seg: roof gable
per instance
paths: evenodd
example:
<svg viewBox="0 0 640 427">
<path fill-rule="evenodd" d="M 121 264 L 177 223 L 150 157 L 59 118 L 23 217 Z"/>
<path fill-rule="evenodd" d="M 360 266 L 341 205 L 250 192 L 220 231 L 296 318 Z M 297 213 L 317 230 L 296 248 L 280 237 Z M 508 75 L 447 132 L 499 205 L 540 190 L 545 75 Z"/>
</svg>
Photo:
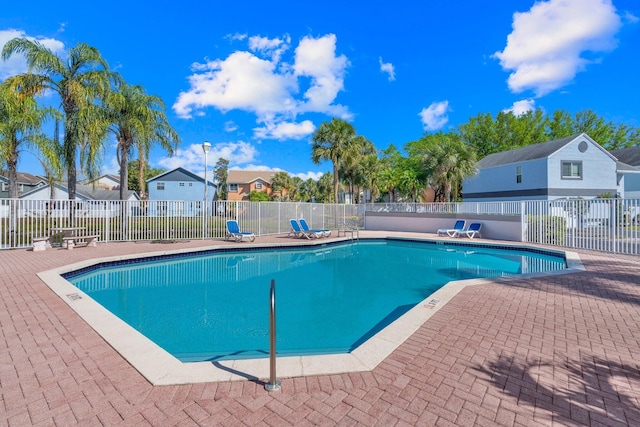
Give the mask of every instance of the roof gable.
<svg viewBox="0 0 640 427">
<path fill-rule="evenodd" d="M 150 182 L 158 180 L 167 181 L 197 182 L 205 183 L 203 178 L 181 167 L 179 167 L 172 170 L 163 173 L 151 178 L 146 181 Z"/>
<path fill-rule="evenodd" d="M 540 159 L 547 158 L 554 154 L 577 139 L 584 138 L 610 157 L 615 161 L 615 158 L 586 134 L 582 133 L 563 138 L 536 144 L 492 154 L 487 156 L 479 161 L 477 165 L 479 169 L 489 168 L 504 165 L 523 162 Z"/>
</svg>

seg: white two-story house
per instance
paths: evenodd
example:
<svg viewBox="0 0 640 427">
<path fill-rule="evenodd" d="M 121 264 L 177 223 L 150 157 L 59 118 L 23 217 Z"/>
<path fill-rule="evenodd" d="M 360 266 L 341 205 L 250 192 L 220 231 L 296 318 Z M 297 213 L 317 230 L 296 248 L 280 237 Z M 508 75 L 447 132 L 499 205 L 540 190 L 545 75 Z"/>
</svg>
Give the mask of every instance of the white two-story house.
<svg viewBox="0 0 640 427">
<path fill-rule="evenodd" d="M 624 197 L 624 180 L 626 175 L 638 173 L 637 169 L 618 161 L 616 157 L 602 147 L 586 134 L 582 133 L 568 137 L 489 155 L 477 162 L 478 174 L 463 181 L 463 200 L 472 202 L 530 200 L 551 200 L 567 198 L 594 198 L 604 195 Z"/>
</svg>

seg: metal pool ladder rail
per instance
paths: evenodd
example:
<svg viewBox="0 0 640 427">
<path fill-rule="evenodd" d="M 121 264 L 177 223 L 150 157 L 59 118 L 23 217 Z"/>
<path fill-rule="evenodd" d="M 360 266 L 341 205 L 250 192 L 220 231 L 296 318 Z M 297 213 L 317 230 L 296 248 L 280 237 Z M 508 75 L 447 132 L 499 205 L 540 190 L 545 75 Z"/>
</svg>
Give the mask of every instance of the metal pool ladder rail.
<svg viewBox="0 0 640 427">
<path fill-rule="evenodd" d="M 347 220 L 340 222 L 338 229 L 338 237 L 340 237 L 341 233 L 346 237 L 347 232 L 351 233 L 351 240 L 354 240 L 354 234 L 355 236 L 355 240 L 359 240 L 359 230 L 358 225 L 354 223 Z"/>
<path fill-rule="evenodd" d="M 267 391 L 278 391 L 281 387 L 281 382 L 276 379 L 276 323 L 275 300 L 275 280 L 272 278 L 270 289 L 270 380 L 264 386 Z"/>
</svg>

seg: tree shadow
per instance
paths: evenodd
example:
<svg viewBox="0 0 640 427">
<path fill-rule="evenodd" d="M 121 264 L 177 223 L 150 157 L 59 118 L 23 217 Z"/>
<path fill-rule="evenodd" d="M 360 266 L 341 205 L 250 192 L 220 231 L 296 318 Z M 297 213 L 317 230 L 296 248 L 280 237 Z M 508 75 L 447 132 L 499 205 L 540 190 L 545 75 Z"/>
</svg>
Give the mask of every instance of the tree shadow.
<svg viewBox="0 0 640 427">
<path fill-rule="evenodd" d="M 488 377 L 487 381 L 504 393 L 516 399 L 519 405 L 526 405 L 548 411 L 550 420 L 590 425 L 596 423 L 611 425 L 615 422 L 627 425 L 640 425 L 640 369 L 638 365 L 621 363 L 593 356 L 583 357 L 579 360 L 569 360 L 559 364 L 540 360 L 516 360 L 517 356 L 500 356 L 495 360 L 482 365 L 476 364 L 471 368 Z M 544 412 L 536 411 L 537 416 Z"/>
</svg>

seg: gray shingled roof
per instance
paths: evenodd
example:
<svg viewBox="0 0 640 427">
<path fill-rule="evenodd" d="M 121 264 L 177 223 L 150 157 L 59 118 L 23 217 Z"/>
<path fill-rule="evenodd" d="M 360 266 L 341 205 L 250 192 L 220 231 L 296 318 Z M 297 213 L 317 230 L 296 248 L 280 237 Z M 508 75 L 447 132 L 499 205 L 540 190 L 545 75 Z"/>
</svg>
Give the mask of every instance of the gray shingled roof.
<svg viewBox="0 0 640 427">
<path fill-rule="evenodd" d="M 543 158 L 547 157 L 577 138 L 582 134 L 577 134 L 571 136 L 542 143 L 535 144 L 519 148 L 501 152 L 488 155 L 479 161 L 477 165 L 479 169 L 526 161 Z"/>
<path fill-rule="evenodd" d="M 633 146 L 635 147 L 624 148 L 622 149 L 612 150 L 611 153 L 614 156 L 620 161 L 632 166 L 640 166 L 640 146 Z"/>
<path fill-rule="evenodd" d="M 40 177 L 23 172 L 17 172 L 17 180 L 18 184 L 36 185 L 38 183 L 44 181 Z M 7 178 L 8 176 L 8 172 L 9 171 L 5 170 L 0 171 L 0 176 Z"/>
<path fill-rule="evenodd" d="M 95 190 L 92 185 L 84 185 L 78 184 L 76 187 L 76 193 L 81 195 L 89 199 L 96 200 L 103 200 L 107 201 L 114 200 L 120 200 L 119 190 L 107 190 L 96 187 Z M 125 191 L 126 198 L 130 197 L 136 191 L 129 190 Z"/>
</svg>

